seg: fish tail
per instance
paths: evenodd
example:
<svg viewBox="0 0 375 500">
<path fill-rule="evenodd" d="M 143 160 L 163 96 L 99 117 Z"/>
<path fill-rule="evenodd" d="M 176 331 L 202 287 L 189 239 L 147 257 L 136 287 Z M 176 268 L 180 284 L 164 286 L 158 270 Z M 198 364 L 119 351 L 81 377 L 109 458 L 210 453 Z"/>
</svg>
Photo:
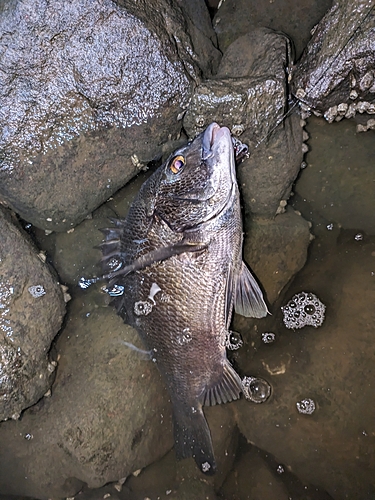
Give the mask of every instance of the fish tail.
<svg viewBox="0 0 375 500">
<path fill-rule="evenodd" d="M 216 471 L 216 465 L 211 437 L 209 428 L 201 406 L 196 408 L 192 406 L 189 408 L 178 408 L 174 407 L 174 427 L 175 449 L 176 455 L 178 460 L 193 457 L 199 469 L 206 475 L 213 475 Z"/>
</svg>

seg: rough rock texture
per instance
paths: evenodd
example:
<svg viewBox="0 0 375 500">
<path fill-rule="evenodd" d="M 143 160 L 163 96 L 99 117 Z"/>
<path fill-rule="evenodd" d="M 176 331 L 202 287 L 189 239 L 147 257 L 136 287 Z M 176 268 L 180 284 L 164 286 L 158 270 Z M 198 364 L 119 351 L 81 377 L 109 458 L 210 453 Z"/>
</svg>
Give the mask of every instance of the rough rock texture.
<svg viewBox="0 0 375 500">
<path fill-rule="evenodd" d="M 288 209 L 286 213 L 279 214 L 274 219 L 268 220 L 256 219 L 247 224 L 244 251 L 244 260 L 248 262 L 265 290 L 268 303 L 273 304 L 284 288 L 304 265 L 307 258 L 307 251 L 311 238 L 309 223 L 302 217 L 296 214 L 292 209 Z"/>
<path fill-rule="evenodd" d="M 213 29 L 211 19 L 206 4 L 204 0 L 190 0 L 187 2 L 184 0 L 177 0 L 178 4 L 183 11 L 186 22 L 188 27 L 188 31 L 191 35 L 194 51 L 198 56 L 197 62 L 202 71 L 204 77 L 208 78 L 216 73 L 222 54 L 217 48 L 217 36 Z"/>
<path fill-rule="evenodd" d="M 217 39 L 216 34 L 212 27 L 210 16 L 204 0 L 191 0 L 187 2 L 180 0 L 159 0 L 151 2 L 144 0 L 114 0 L 117 4 L 122 6 L 139 18 L 148 26 L 151 31 L 155 32 L 161 37 L 165 36 L 164 31 L 166 30 L 173 46 L 175 45 L 182 64 L 186 65 L 188 72 L 191 72 L 191 60 L 195 61 L 206 78 L 216 71 L 222 54 L 217 48 Z"/>
<path fill-rule="evenodd" d="M 243 455 L 233 468 L 220 492 L 225 500 L 289 500 L 291 497 L 280 476 L 278 476 L 276 470 L 271 470 L 267 463 L 260 457 L 254 446 L 250 451 Z"/>
<path fill-rule="evenodd" d="M 301 480 L 326 490 L 335 500 L 349 499 L 368 500 L 374 498 L 374 443 L 375 425 L 372 401 L 375 397 L 374 374 L 374 361 L 375 349 L 373 339 L 375 324 L 375 289 L 374 284 L 375 242 L 374 237 L 361 241 L 356 241 L 352 232 L 339 237 L 339 244 L 320 246 L 318 241 L 314 242 L 309 263 L 295 280 L 285 299 L 284 305 L 294 293 L 305 290 L 314 292 L 327 307 L 325 323 L 319 328 L 306 327 L 298 332 L 286 329 L 283 325 L 280 311 L 264 321 L 265 328 L 276 333 L 276 341 L 270 345 L 262 343 L 257 334 L 252 347 L 248 344 L 239 354 L 241 369 L 248 370 L 268 380 L 272 386 L 272 396 L 266 404 L 249 406 L 245 400 L 235 404 L 240 431 L 256 446 L 273 454 L 278 462 L 291 469 Z M 296 403 L 305 397 L 315 400 L 316 410 L 311 416 L 298 413 Z"/>
<path fill-rule="evenodd" d="M 295 45 L 298 58 L 310 38 L 310 31 L 332 5 L 332 0 L 302 0 L 292 3 L 287 0 L 282 0 L 266 2 L 260 2 L 256 0 L 224 0 L 213 21 L 214 28 L 218 36 L 220 50 L 224 51 L 238 37 L 251 31 L 256 27 L 262 26 L 283 32 L 290 36 Z"/>
<path fill-rule="evenodd" d="M 331 9 L 318 24 L 303 56 L 293 73 L 292 86 L 294 94 L 309 107 L 324 114 L 330 108 L 345 103 L 353 103 L 349 113 L 353 116 L 354 109 L 360 101 L 375 101 L 375 95 L 375 0 L 337 0 Z M 327 119 L 331 121 L 348 113 L 348 109 L 342 108 L 341 112 L 336 109 L 327 113 Z"/>
<path fill-rule="evenodd" d="M 126 326 L 110 307 L 103 307 L 104 294 L 94 289 L 71 301 L 70 317 L 56 345 L 58 362 L 57 375 L 52 390 L 52 398 L 47 398 L 24 414 L 22 420 L 15 422 L 5 422 L 0 425 L 0 491 L 7 494 L 29 495 L 42 499 L 74 496 L 85 481 L 91 489 L 122 478 L 163 456 L 173 445 L 171 418 L 167 394 L 154 364 L 123 344 L 124 340 L 142 347 L 134 330 Z"/>
<path fill-rule="evenodd" d="M 109 0 L 50 1 L 10 0 L 0 12 L 0 31 L 3 35 L 0 40 L 0 197 L 25 219 L 42 228 L 63 231 L 76 224 L 117 190 L 159 152 L 159 145 L 179 133 L 182 124 L 176 119 L 189 100 L 193 83 L 200 74 L 191 42 L 185 31 L 184 19 L 178 6 L 163 0 L 148 7 L 148 22 L 142 21 L 124 8 Z M 142 7 L 133 1 L 132 12 L 142 11 Z M 162 15 L 169 12 L 177 14 Z"/>
<path fill-rule="evenodd" d="M 184 127 L 190 137 L 194 136 L 212 121 L 228 126 L 241 140 L 250 146 L 250 159 L 243 162 L 238 170 L 241 191 L 247 211 L 265 217 L 272 217 L 276 214 L 280 201 L 289 197 L 291 185 L 297 175 L 303 158 L 302 147 L 302 131 L 299 118 L 295 113 L 283 120 L 287 107 L 288 96 L 286 67 L 291 63 L 290 44 L 286 37 L 264 28 L 259 28 L 252 33 L 241 37 L 229 47 L 222 59 L 216 79 L 203 81 L 197 88 L 184 118 Z"/>
<path fill-rule="evenodd" d="M 306 217 L 312 211 L 322 217 L 322 222 L 326 231 L 338 226 L 348 229 L 354 229 L 375 235 L 375 202 L 374 159 L 375 151 L 374 132 L 370 131 L 366 134 L 358 136 L 355 132 L 355 124 L 351 121 L 346 121 L 329 125 L 323 120 L 311 116 L 307 128 L 310 134 L 309 146 L 310 150 L 306 156 L 307 166 L 301 173 L 294 190 L 306 204 Z"/>
<path fill-rule="evenodd" d="M 48 267 L 38 256 L 37 251 L 21 228 L 18 227 L 16 220 L 12 220 L 10 213 L 0 208 L 0 387 L 0 421 L 11 417 L 18 418 L 22 410 L 36 403 L 48 390 L 52 382 L 52 374 L 55 368 L 49 361 L 48 353 L 53 339 L 60 329 L 65 310 L 65 306 L 62 289 Z"/>
</svg>

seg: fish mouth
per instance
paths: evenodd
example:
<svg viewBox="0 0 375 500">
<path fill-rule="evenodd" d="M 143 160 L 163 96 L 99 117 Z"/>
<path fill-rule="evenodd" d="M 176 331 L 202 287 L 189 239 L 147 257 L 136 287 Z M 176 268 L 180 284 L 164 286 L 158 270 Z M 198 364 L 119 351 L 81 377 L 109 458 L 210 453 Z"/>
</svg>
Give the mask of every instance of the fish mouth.
<svg viewBox="0 0 375 500">
<path fill-rule="evenodd" d="M 236 174 L 233 143 L 230 129 L 224 126 L 220 127 L 215 121 L 208 126 L 203 134 L 202 145 L 202 159 L 206 160 L 215 156 L 219 157 L 223 156 L 227 158 L 229 165 L 231 180 L 232 184 L 236 184 Z"/>
<path fill-rule="evenodd" d="M 203 136 L 202 147 L 202 159 L 205 160 L 213 156 L 214 154 L 214 146 L 223 139 L 223 137 L 231 143 L 231 134 L 228 128 L 224 126 L 220 127 L 215 121 L 209 125 L 205 131 Z"/>
</svg>

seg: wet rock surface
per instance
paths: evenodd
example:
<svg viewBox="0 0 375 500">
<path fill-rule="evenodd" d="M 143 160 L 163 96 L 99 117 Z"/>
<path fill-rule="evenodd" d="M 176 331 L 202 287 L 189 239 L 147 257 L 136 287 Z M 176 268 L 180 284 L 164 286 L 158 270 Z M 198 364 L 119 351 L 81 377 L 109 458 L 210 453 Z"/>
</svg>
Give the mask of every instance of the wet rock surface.
<svg viewBox="0 0 375 500">
<path fill-rule="evenodd" d="M 64 497 L 72 496 L 80 490 L 85 482 L 91 488 L 99 487 L 108 482 L 115 482 L 161 457 L 173 446 L 170 406 L 167 395 L 154 364 L 122 343 L 126 341 L 141 347 L 136 332 L 125 325 L 112 309 L 103 303 L 104 293 L 94 289 L 75 299 L 70 304 L 69 319 L 56 345 L 57 373 L 50 398 L 45 398 L 17 422 L 4 422 L 0 427 L 1 448 L 0 453 L 0 489 L 3 493 L 33 496 L 37 498 Z"/>
<path fill-rule="evenodd" d="M 374 266 L 375 242 L 373 237 L 360 241 L 355 240 L 353 232 L 342 232 L 337 241 L 334 235 L 323 244 L 322 239 L 314 241 L 309 263 L 299 274 L 280 305 L 285 304 L 293 295 L 307 287 L 318 295 L 326 306 L 326 320 L 320 328 L 306 327 L 297 331 L 287 330 L 282 323 L 281 310 L 263 322 L 262 328 L 276 332 L 276 341 L 271 344 L 261 344 L 259 323 L 252 344 L 246 343 L 248 351 L 239 352 L 239 364 L 244 371 L 250 371 L 268 380 L 272 386 L 272 397 L 264 405 L 249 405 L 245 400 L 235 404 L 240 431 L 255 445 L 273 454 L 277 460 L 299 477 L 301 481 L 312 484 L 326 491 L 336 500 L 348 498 L 370 499 L 374 496 L 373 473 L 373 437 L 374 430 L 373 411 L 368 402 L 374 399 L 373 368 L 373 330 L 375 323 L 374 307 Z M 316 410 L 310 413 L 299 412 L 297 404 L 305 400 L 313 400 Z"/>
<path fill-rule="evenodd" d="M 244 251 L 244 258 L 249 264 L 265 290 L 268 303 L 272 305 L 277 299 L 284 288 L 304 265 L 307 258 L 307 250 L 311 240 L 310 228 L 308 222 L 302 217 L 289 208 L 286 212 L 278 215 L 273 220 L 255 219 L 247 224 Z"/>
<path fill-rule="evenodd" d="M 36 249 L 8 211 L 0 208 L 0 232 L 1 236 L 0 253 L 0 420 L 19 417 L 22 411 L 34 404 L 48 391 L 52 382 L 55 366 L 49 362 L 48 352 L 52 341 L 60 329 L 65 311 L 65 304 L 61 287 L 49 268 L 40 258 Z"/>
<path fill-rule="evenodd" d="M 339 120 L 344 116 L 352 117 L 363 100 L 374 104 L 375 94 L 374 68 L 375 64 L 375 2 L 371 0 L 346 0 L 336 1 L 331 9 L 318 24 L 304 54 L 293 73 L 292 84 L 293 92 L 305 105 L 324 114 L 328 121 Z M 373 106 L 372 113 L 375 113 L 375 106 Z M 351 105 L 346 107 L 342 104 Z"/>
<path fill-rule="evenodd" d="M 0 31 L 4 34 L 0 41 L 1 60 L 0 121 L 1 134 L 0 197 L 25 219 L 42 228 L 63 231 L 76 224 L 130 179 L 138 171 L 158 154 L 160 144 L 179 133 L 182 124 L 176 118 L 189 100 L 193 80 L 197 78 L 199 70 L 194 60 L 194 53 L 183 25 L 179 24 L 182 15 L 165 18 L 161 15 L 150 16 L 147 24 L 110 0 L 101 1 L 81 0 L 74 3 L 13 1 L 4 5 L 0 18 Z M 149 25 L 156 26 L 159 19 L 158 31 L 150 31 Z M 184 40 L 177 41 L 178 32 Z"/>
<path fill-rule="evenodd" d="M 114 0 L 117 4 L 124 7 L 130 12 L 143 21 L 150 30 L 162 38 L 167 36 L 175 47 L 182 64 L 186 66 L 188 73 L 195 74 L 192 64 L 192 60 L 196 63 L 204 76 L 207 77 L 216 72 L 222 53 L 217 49 L 217 37 L 212 25 L 207 7 L 204 0 L 192 0 L 188 2 L 181 0 L 170 1 L 166 0 L 155 0 L 151 3 L 146 0 Z"/>
<path fill-rule="evenodd" d="M 284 0 L 273 2 L 261 3 L 255 0 L 225 0 L 220 7 L 213 20 L 213 24 L 218 37 L 220 49 L 224 52 L 230 44 L 240 36 L 245 34 L 260 26 L 283 32 L 290 36 L 296 46 L 296 57 L 299 57 L 310 38 L 310 31 L 321 19 L 332 4 L 332 0 L 302 0 L 297 3 Z"/>
<path fill-rule="evenodd" d="M 349 229 L 356 229 L 372 235 L 375 235 L 375 191 L 373 161 L 375 151 L 373 131 L 358 135 L 353 121 L 346 121 L 329 125 L 322 119 L 311 117 L 308 122 L 307 129 L 310 134 L 309 146 L 310 150 L 306 156 L 307 167 L 302 171 L 295 188 L 296 193 L 303 202 L 305 217 L 309 217 L 309 212 L 319 215 L 326 231 L 331 231 L 338 227 Z"/>
<path fill-rule="evenodd" d="M 249 145 L 251 157 L 242 163 L 237 170 L 246 212 L 265 217 L 272 217 L 276 214 L 280 201 L 289 197 L 291 186 L 299 171 L 303 156 L 302 149 L 302 130 L 298 115 L 294 114 L 282 120 L 288 108 L 288 97 L 286 68 L 291 62 L 291 49 L 289 41 L 286 37 L 264 28 L 259 28 L 250 34 L 242 36 L 228 48 L 221 61 L 216 78 L 204 81 L 197 87 L 183 121 L 185 130 L 191 138 L 200 132 L 212 121 L 216 121 L 226 126 L 245 143 Z"/>
<path fill-rule="evenodd" d="M 226 500 L 247 500 L 251 498 L 251 500 L 287 500 L 290 498 L 288 490 L 281 480 L 277 475 L 259 455 L 254 447 L 240 458 L 229 475 L 223 487 L 221 492 Z"/>
</svg>

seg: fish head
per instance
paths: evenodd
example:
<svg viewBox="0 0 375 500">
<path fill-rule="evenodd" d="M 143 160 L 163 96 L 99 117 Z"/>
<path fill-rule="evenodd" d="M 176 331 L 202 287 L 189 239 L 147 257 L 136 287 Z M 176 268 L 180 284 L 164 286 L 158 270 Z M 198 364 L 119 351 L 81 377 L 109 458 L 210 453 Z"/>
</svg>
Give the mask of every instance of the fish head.
<svg viewBox="0 0 375 500">
<path fill-rule="evenodd" d="M 235 170 L 235 161 L 233 145 L 230 132 L 227 127 L 221 127 L 216 123 L 211 123 L 206 130 L 185 146 L 176 150 L 162 167 L 163 171 L 157 191 L 157 200 L 154 211 L 175 231 L 183 231 L 194 227 L 213 218 L 224 210 L 227 205 L 234 202 L 234 198 L 237 194 L 237 184 Z"/>
</svg>

